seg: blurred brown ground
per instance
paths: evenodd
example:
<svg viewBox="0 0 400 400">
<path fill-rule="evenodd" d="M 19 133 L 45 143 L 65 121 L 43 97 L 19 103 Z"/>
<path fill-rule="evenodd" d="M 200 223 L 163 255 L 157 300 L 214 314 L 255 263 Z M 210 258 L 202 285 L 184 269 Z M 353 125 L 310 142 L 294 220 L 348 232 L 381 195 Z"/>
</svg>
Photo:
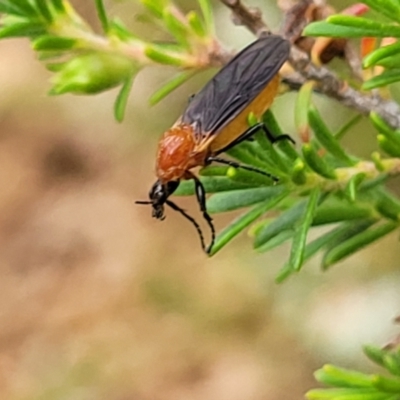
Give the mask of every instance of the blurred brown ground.
<svg viewBox="0 0 400 400">
<path fill-rule="evenodd" d="M 180 399 L 257 400 L 300 399 L 306 390 L 313 386 L 312 372 L 328 360 L 353 367 L 363 359 L 359 349 L 362 343 L 383 341 L 390 337 L 391 319 L 399 311 L 398 276 L 398 242 L 392 237 L 324 275 L 312 264 L 284 285 L 276 286 L 272 280 L 288 254 L 287 247 L 266 255 L 253 255 L 250 240 L 244 235 L 209 261 L 200 250 L 197 236 L 189 224 L 171 212 L 163 224 L 151 219 L 149 208 L 135 206 L 134 200 L 145 198 L 153 180 L 154 151 L 159 134 L 175 120 L 190 94 L 201 84 L 200 80 L 180 89 L 159 106 L 149 108 L 144 100 L 170 72 L 163 69 L 145 70 L 135 84 L 125 122 L 119 125 L 113 120 L 112 105 L 116 91 L 93 97 L 47 97 L 46 92 L 50 76 L 36 59 L 25 40 L 0 41 L 0 276 L 0 399 L 23 400 L 55 399 L 160 400 Z M 221 36 L 226 38 L 233 34 L 243 41 L 243 31 L 231 25 L 224 9 L 217 16 Z M 284 101 L 277 99 L 276 110 L 287 115 L 289 96 Z M 216 217 L 219 230 L 234 217 L 229 215 Z M 197 212 L 193 199 L 179 199 L 190 211 Z M 80 7 L 90 15 L 91 6 Z M 119 13 L 126 5 L 119 5 L 114 12 Z M 347 110 L 339 109 L 345 119 Z"/>
</svg>

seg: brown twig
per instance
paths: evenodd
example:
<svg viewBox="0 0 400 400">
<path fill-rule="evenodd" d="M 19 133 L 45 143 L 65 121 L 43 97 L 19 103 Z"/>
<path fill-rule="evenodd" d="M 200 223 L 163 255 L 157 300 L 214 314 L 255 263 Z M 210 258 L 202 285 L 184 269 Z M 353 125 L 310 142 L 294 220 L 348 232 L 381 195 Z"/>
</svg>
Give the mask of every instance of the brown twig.
<svg viewBox="0 0 400 400">
<path fill-rule="evenodd" d="M 237 25 L 241 25 L 245 26 L 254 34 L 258 37 L 263 33 L 269 32 L 266 25 L 263 21 L 261 11 L 257 8 L 249 8 L 243 5 L 240 0 L 221 0 L 222 3 L 232 10 L 233 22 Z"/>
<path fill-rule="evenodd" d="M 337 100 L 346 106 L 350 107 L 365 115 L 373 111 L 380 115 L 390 126 L 396 129 L 400 129 L 400 107 L 396 102 L 385 100 L 378 96 L 371 96 L 360 92 L 350 87 L 344 82 L 338 79 L 335 74 L 325 67 L 320 67 L 313 64 L 310 60 L 307 54 L 296 47 L 292 46 L 289 62 L 297 73 L 284 77 L 286 83 L 293 88 L 297 88 L 303 83 L 308 80 L 315 80 L 318 84 L 318 91 L 328 96 Z M 239 0 L 221 0 L 221 2 L 231 9 L 234 16 L 234 20 L 236 24 L 240 24 L 246 27 L 253 33 L 258 36 L 263 32 L 269 31 L 259 12 L 256 13 L 247 7 Z"/>
</svg>

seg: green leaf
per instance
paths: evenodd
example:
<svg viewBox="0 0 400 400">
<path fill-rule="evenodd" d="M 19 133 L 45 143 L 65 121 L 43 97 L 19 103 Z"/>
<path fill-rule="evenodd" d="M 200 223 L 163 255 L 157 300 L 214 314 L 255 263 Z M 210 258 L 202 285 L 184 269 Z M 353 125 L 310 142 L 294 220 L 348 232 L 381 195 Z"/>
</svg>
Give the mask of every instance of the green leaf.
<svg viewBox="0 0 400 400">
<path fill-rule="evenodd" d="M 349 388 L 341 389 L 343 388 L 338 389 L 316 389 L 309 391 L 306 395 L 307 399 L 312 400 L 397 400 L 387 396 L 389 395 L 385 393 L 378 392 L 374 389 L 355 389 Z"/>
<path fill-rule="evenodd" d="M 385 71 L 379 75 L 375 76 L 372 78 L 363 83 L 362 88 L 365 90 L 369 90 L 380 87 L 390 85 L 388 84 L 394 83 L 400 81 L 400 69 L 396 69 L 392 70 L 387 70 Z"/>
<path fill-rule="evenodd" d="M 163 99 L 173 91 L 184 83 L 196 74 L 196 71 L 185 71 L 178 74 L 166 83 L 159 89 L 154 93 L 150 96 L 149 102 L 151 105 L 155 105 Z"/>
<path fill-rule="evenodd" d="M 276 186 L 272 187 L 265 187 L 228 191 L 230 192 L 223 192 L 215 194 L 207 200 L 207 209 L 209 213 L 217 213 L 235 210 L 241 208 L 251 206 L 258 203 L 268 201 L 281 194 L 284 190 L 282 186 Z"/>
<path fill-rule="evenodd" d="M 135 74 L 132 74 L 131 76 L 126 79 L 121 88 L 114 104 L 114 115 L 115 119 L 119 122 L 122 122 L 124 118 L 126 108 L 128 101 L 129 96 L 131 91 L 135 76 Z"/>
<path fill-rule="evenodd" d="M 34 50 L 39 51 L 60 51 L 72 49 L 77 43 L 77 40 L 75 39 L 50 35 L 42 35 L 37 39 L 33 42 L 32 46 Z"/>
<path fill-rule="evenodd" d="M 343 125 L 334 135 L 334 136 L 338 141 L 354 126 L 363 118 L 363 115 L 360 114 L 356 114 L 356 115 Z"/>
<path fill-rule="evenodd" d="M 380 115 L 375 112 L 371 112 L 370 114 L 370 118 L 373 124 L 378 131 L 385 136 L 390 140 L 394 141 L 400 148 L 400 133 L 397 131 L 395 131 L 389 126 L 386 123 L 380 116 Z"/>
<path fill-rule="evenodd" d="M 316 108 L 312 107 L 309 111 L 309 118 L 310 124 L 314 132 L 316 137 L 320 143 L 324 146 L 326 150 L 336 158 L 341 161 L 348 166 L 353 166 L 355 163 L 347 154 L 345 150 L 341 146 L 338 141 L 330 131 L 320 116 L 320 115 Z"/>
<path fill-rule="evenodd" d="M 400 157 L 400 146 L 395 142 L 382 134 L 379 134 L 377 137 L 378 143 L 381 148 L 388 154 L 393 157 Z"/>
<path fill-rule="evenodd" d="M 363 348 L 364 352 L 370 360 L 381 366 L 384 366 L 384 357 L 387 353 L 387 351 L 382 349 L 375 346 L 367 345 L 363 346 Z"/>
<path fill-rule="evenodd" d="M 315 377 L 318 381 L 327 385 L 338 387 L 347 388 L 367 388 L 372 389 L 372 377 L 356 371 L 339 368 L 332 365 L 325 365 L 323 368 L 315 372 Z"/>
<path fill-rule="evenodd" d="M 298 158 L 293 164 L 293 166 L 291 178 L 293 182 L 297 185 L 304 185 L 307 181 L 306 169 L 306 165 L 302 159 Z"/>
<path fill-rule="evenodd" d="M 254 136 L 262 151 L 260 155 L 266 164 L 272 168 L 277 168 L 282 171 L 289 172 L 292 166 L 290 161 L 286 159 L 286 160 L 281 156 L 270 141 L 266 136 L 265 132 L 260 129 Z"/>
<path fill-rule="evenodd" d="M 363 36 L 384 37 L 400 37 L 400 26 L 393 24 L 382 23 L 365 18 L 355 16 L 340 14 L 342 15 L 336 14 L 338 15 L 333 15 L 327 18 L 327 22 L 342 26 L 349 27 L 356 29 L 363 32 Z"/>
<path fill-rule="evenodd" d="M 199 170 L 199 174 L 202 176 L 226 176 L 227 174 L 228 169 L 232 167 L 224 166 L 210 165 L 208 166 L 203 168 Z"/>
<path fill-rule="evenodd" d="M 203 16 L 205 24 L 206 30 L 210 35 L 214 32 L 214 28 L 213 13 L 212 6 L 210 0 L 198 0 Z"/>
<path fill-rule="evenodd" d="M 274 176 L 278 177 L 278 178 L 282 176 L 282 172 L 270 162 L 265 159 L 265 155 L 263 154 L 261 149 L 257 143 L 247 142 L 242 142 L 225 152 L 230 156 L 234 158 L 244 164 L 253 166 L 264 170 Z"/>
<path fill-rule="evenodd" d="M 244 214 L 240 216 L 236 219 L 221 232 L 217 237 L 214 245 L 212 248 L 211 255 L 215 254 L 224 246 L 231 240 L 246 228 L 257 219 L 280 203 L 289 193 L 289 191 L 283 191 L 282 193 L 274 198 L 260 204 L 259 204 L 249 211 Z"/>
<path fill-rule="evenodd" d="M 399 356 L 395 353 L 389 353 L 388 351 L 388 353 L 384 355 L 383 360 L 385 368 L 394 375 L 399 376 L 400 376 L 400 361 Z"/>
<path fill-rule="evenodd" d="M 182 46 L 190 48 L 189 40 L 188 35 L 189 31 L 188 30 L 188 26 L 183 23 L 182 21 L 177 18 L 169 7 L 166 7 L 163 11 L 163 21 L 165 25 L 168 30 Z"/>
<path fill-rule="evenodd" d="M 400 201 L 394 196 L 393 196 L 384 189 L 380 188 L 374 191 L 374 196 L 376 200 L 375 208 L 384 216 L 389 219 L 391 219 L 395 221 L 399 221 L 400 211 Z"/>
<path fill-rule="evenodd" d="M 262 119 L 264 123 L 275 138 L 283 134 L 283 133 L 272 112 L 269 108 L 263 115 Z M 291 143 L 287 140 L 282 140 L 275 143 L 276 147 L 284 153 L 289 159 L 293 161 L 298 158 L 297 152 Z"/>
<path fill-rule="evenodd" d="M 232 180 L 226 177 L 218 176 L 206 176 L 201 178 L 201 182 L 202 182 L 207 193 L 214 193 L 218 192 L 235 190 L 240 189 L 246 189 L 250 188 L 254 186 L 232 181 Z M 185 181 L 181 181 L 179 187 L 173 194 L 180 196 L 184 196 L 193 195 L 195 192 L 194 182 L 191 180 L 187 180 Z"/>
<path fill-rule="evenodd" d="M 140 0 L 140 1 L 152 14 L 158 18 L 162 18 L 163 11 L 164 9 L 167 5 L 167 1 L 165 0 Z"/>
<path fill-rule="evenodd" d="M 0 39 L 12 37 L 35 37 L 41 34 L 45 34 L 45 29 L 42 23 L 28 21 L 26 22 L 21 22 L 15 23 L 9 26 L 5 26 L 0 29 Z"/>
<path fill-rule="evenodd" d="M 366 174 L 362 172 L 361 172 L 352 176 L 348 182 L 345 188 L 344 192 L 349 201 L 354 202 L 356 201 L 357 191 L 357 190 L 361 183 L 365 180 L 366 176 Z"/>
<path fill-rule="evenodd" d="M 315 172 L 325 178 L 335 180 L 336 178 L 336 173 L 334 169 L 327 163 L 325 161 L 318 153 L 313 142 L 303 144 L 302 149 L 302 153 L 305 161 L 310 168 Z"/>
<path fill-rule="evenodd" d="M 319 201 L 321 190 L 317 187 L 312 190 L 309 196 L 305 212 L 301 218 L 297 222 L 295 228 L 288 266 L 291 270 L 299 271 L 303 263 L 304 254 L 306 242 L 308 231 L 312 223 L 315 212 Z"/>
<path fill-rule="evenodd" d="M 189 24 L 192 30 L 196 35 L 200 37 L 204 37 L 207 36 L 207 32 L 205 27 L 203 23 L 198 14 L 194 11 L 190 11 L 186 16 Z"/>
<path fill-rule="evenodd" d="M 384 15 L 389 18 L 398 22 L 400 22 L 400 8 L 398 0 L 363 0 L 363 4 L 364 3 L 379 13 Z"/>
<path fill-rule="evenodd" d="M 374 375 L 372 378 L 372 383 L 374 387 L 383 392 L 394 393 L 400 395 L 400 379 L 386 377 L 378 375 Z"/>
<path fill-rule="evenodd" d="M 151 60 L 161 64 L 177 66 L 183 66 L 184 61 L 181 55 L 177 53 L 173 54 L 170 52 L 168 52 L 163 48 L 157 45 L 152 45 L 148 44 L 144 51 L 145 55 Z"/>
<path fill-rule="evenodd" d="M 49 23 L 52 23 L 53 19 L 53 17 L 51 11 L 47 2 L 42 0 L 35 0 L 34 2 L 37 9 L 40 13 L 43 18 Z"/>
<path fill-rule="evenodd" d="M 269 251 L 276 247 L 280 246 L 280 245 L 289 240 L 293 238 L 294 232 L 293 230 L 287 230 L 280 233 L 267 242 L 266 244 L 256 249 L 260 253 Z"/>
<path fill-rule="evenodd" d="M 101 92 L 125 83 L 135 72 L 138 68 L 131 61 L 125 57 L 114 54 L 98 52 L 90 52 L 72 58 L 68 61 L 62 64 L 60 69 L 57 74 L 53 76 L 51 81 L 53 85 L 50 94 L 57 95 L 69 92 L 77 94 L 93 94 Z"/>
<path fill-rule="evenodd" d="M 246 184 L 250 184 L 253 186 L 271 186 L 276 184 L 276 178 L 268 172 L 262 173 L 254 171 L 250 171 L 242 168 L 230 167 L 227 172 L 227 176 L 231 179 L 238 182 L 242 182 Z"/>
<path fill-rule="evenodd" d="M 361 38 L 367 36 L 377 37 L 400 36 L 400 27 L 394 26 L 389 26 L 382 24 L 376 23 L 383 28 L 381 29 L 374 27 L 373 29 L 369 28 L 365 28 L 350 26 L 338 25 L 333 23 L 322 21 L 310 23 L 303 31 L 303 35 L 308 36 L 338 37 L 351 38 Z M 387 29 L 383 29 L 384 26 Z"/>
<path fill-rule="evenodd" d="M 25 0 L 15 0 L 11 2 L 5 1 L 0 2 L 0 12 L 6 15 L 12 15 L 24 17 L 28 17 L 31 19 L 39 16 L 37 10 L 30 3 Z"/>
<path fill-rule="evenodd" d="M 319 207 L 314 217 L 313 226 L 324 225 L 344 221 L 349 221 L 357 219 L 376 217 L 377 215 L 371 206 L 360 203 L 359 204 L 349 203 L 346 201 L 339 201 L 331 197 L 326 202 Z"/>
<path fill-rule="evenodd" d="M 396 55 L 400 53 L 400 43 L 396 42 L 396 43 L 378 48 L 374 51 L 366 56 L 363 61 L 363 68 L 369 68 L 376 64 L 382 59 Z"/>
<path fill-rule="evenodd" d="M 398 224 L 392 222 L 388 222 L 373 228 L 371 228 L 354 236 L 346 241 L 333 248 L 326 253 L 323 260 L 323 268 L 326 269 L 336 263 L 360 250 L 371 243 L 372 243 L 387 235 L 398 227 Z"/>
<path fill-rule="evenodd" d="M 388 69 L 398 69 L 400 65 L 400 54 L 398 54 L 392 56 L 380 59 L 376 64 L 377 65 L 384 67 Z"/>
<path fill-rule="evenodd" d="M 298 95 L 296 99 L 295 110 L 295 124 L 297 131 L 299 135 L 304 142 L 308 141 L 310 132 L 310 128 L 308 120 L 308 111 L 310 107 L 311 103 L 311 98 L 313 90 L 315 83 L 314 81 L 309 81 L 302 85 L 299 91 Z"/>
<path fill-rule="evenodd" d="M 65 11 L 64 2 L 63 0 L 51 0 L 52 4 L 56 10 L 62 13 L 66 12 Z"/>
<path fill-rule="evenodd" d="M 114 35 L 118 37 L 121 41 L 129 41 L 133 39 L 137 39 L 137 36 L 136 36 L 131 32 L 129 30 L 122 21 L 118 18 L 114 18 L 111 20 L 109 20 L 109 36 Z"/>
<path fill-rule="evenodd" d="M 260 247 L 266 243 L 276 235 L 283 231 L 290 229 L 294 226 L 304 213 L 307 207 L 307 200 L 301 200 L 291 208 L 284 212 L 269 224 L 262 229 L 260 231 L 257 235 L 254 242 L 254 246 L 256 249 Z"/>
<path fill-rule="evenodd" d="M 103 31 L 106 33 L 108 33 L 109 29 L 109 23 L 108 19 L 103 0 L 95 0 L 95 4 L 97 12 L 98 17 L 101 23 Z M 40 1 L 42 0 L 38 0 Z"/>
</svg>

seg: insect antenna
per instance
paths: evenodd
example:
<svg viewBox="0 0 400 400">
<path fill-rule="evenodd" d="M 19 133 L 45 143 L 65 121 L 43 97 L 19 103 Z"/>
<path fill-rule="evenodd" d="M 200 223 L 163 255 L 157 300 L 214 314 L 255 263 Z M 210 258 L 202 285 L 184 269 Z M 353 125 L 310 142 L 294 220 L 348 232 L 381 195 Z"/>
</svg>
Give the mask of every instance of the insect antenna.
<svg viewBox="0 0 400 400">
<path fill-rule="evenodd" d="M 139 204 L 144 205 L 152 204 L 152 202 L 150 201 L 135 201 L 135 204 Z"/>
<path fill-rule="evenodd" d="M 182 209 L 170 200 L 166 200 L 166 204 L 170 206 L 173 210 L 177 211 L 180 213 L 194 225 L 197 231 L 200 238 L 202 249 L 208 254 L 214 241 L 214 235 L 215 237 L 214 228 L 211 223 L 213 235 L 212 244 L 208 247 L 206 247 L 203 234 L 199 225 L 193 217 L 192 217 L 188 214 Z"/>
</svg>

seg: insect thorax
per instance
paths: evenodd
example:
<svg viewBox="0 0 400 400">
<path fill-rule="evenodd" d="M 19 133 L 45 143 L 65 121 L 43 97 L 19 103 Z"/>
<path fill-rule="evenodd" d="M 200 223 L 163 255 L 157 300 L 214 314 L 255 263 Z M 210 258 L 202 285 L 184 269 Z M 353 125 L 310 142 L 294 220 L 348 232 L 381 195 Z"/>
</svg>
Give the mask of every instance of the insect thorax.
<svg viewBox="0 0 400 400">
<path fill-rule="evenodd" d="M 161 181 L 166 182 L 173 180 L 178 180 L 184 178 L 187 171 L 202 162 L 198 158 L 199 154 L 195 152 L 196 145 L 193 127 L 186 124 L 180 124 L 165 132 L 159 142 L 157 155 L 156 174 Z"/>
</svg>

